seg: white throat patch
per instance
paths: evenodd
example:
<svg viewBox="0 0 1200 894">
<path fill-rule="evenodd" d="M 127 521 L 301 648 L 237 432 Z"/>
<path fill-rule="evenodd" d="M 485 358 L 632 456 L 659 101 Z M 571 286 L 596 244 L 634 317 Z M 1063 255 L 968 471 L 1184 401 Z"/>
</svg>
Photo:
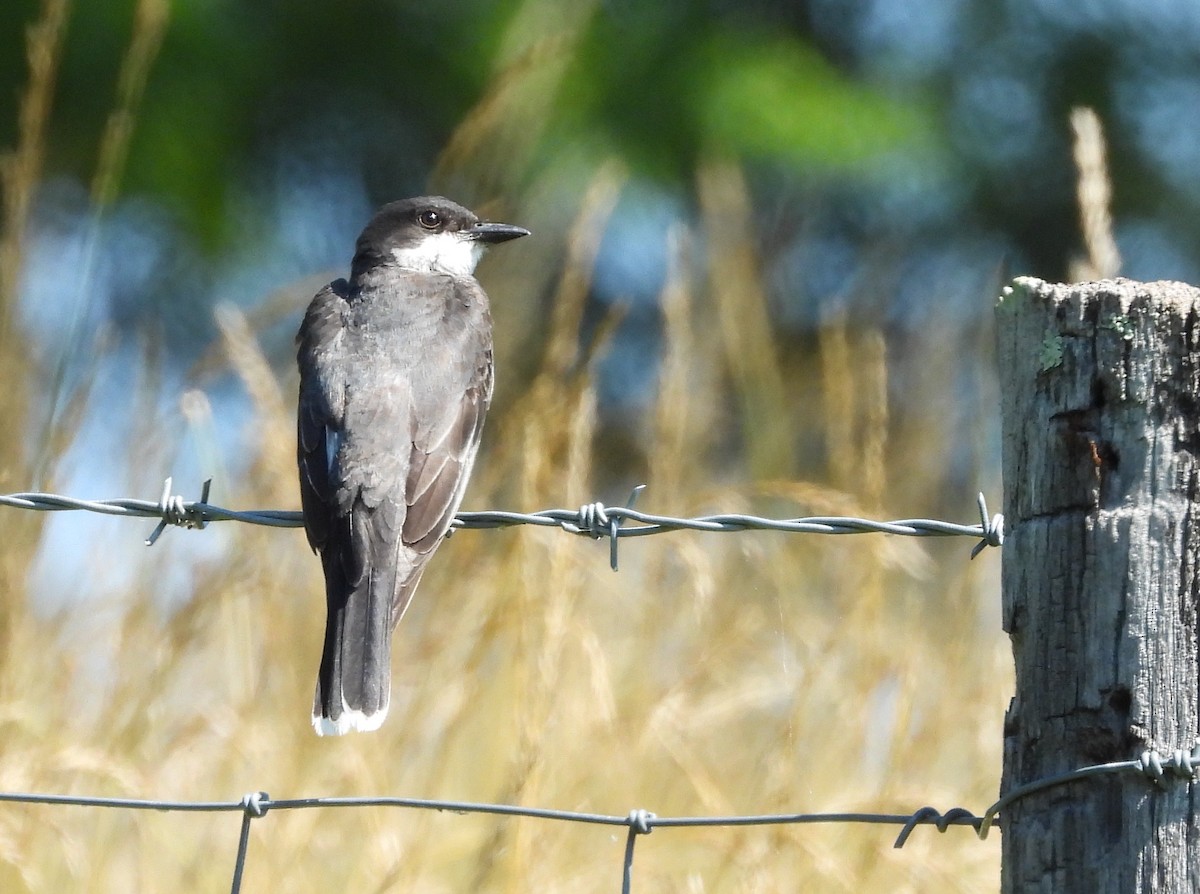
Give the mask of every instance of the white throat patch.
<svg viewBox="0 0 1200 894">
<path fill-rule="evenodd" d="M 413 270 L 461 276 L 471 276 L 486 247 L 481 243 L 457 233 L 445 232 L 425 235 L 418 245 L 391 249 L 391 260 L 400 267 Z"/>
</svg>

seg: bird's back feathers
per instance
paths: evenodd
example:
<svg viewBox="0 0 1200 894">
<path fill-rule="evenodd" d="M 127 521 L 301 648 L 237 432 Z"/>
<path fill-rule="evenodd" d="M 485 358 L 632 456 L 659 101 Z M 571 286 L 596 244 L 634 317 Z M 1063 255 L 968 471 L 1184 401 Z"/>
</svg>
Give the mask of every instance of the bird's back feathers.
<svg viewBox="0 0 1200 894">
<path fill-rule="evenodd" d="M 302 503 L 309 542 L 322 556 L 329 616 L 314 708 L 313 724 L 321 734 L 377 728 L 389 704 L 391 633 L 410 601 L 425 564 L 447 532 L 461 502 L 477 450 L 492 390 L 492 342 L 487 297 L 474 279 L 380 267 L 365 272 L 351 284 L 338 279 L 312 300 L 299 334 L 300 398 L 298 417 L 298 450 Z"/>
</svg>

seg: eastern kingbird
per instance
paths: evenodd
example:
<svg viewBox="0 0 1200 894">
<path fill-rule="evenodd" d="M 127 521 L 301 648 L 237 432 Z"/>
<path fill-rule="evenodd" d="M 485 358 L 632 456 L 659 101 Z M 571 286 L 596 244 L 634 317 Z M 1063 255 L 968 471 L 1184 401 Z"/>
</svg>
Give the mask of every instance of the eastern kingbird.
<svg viewBox="0 0 1200 894">
<path fill-rule="evenodd" d="M 381 725 L 389 708 L 391 635 L 417 587 L 426 563 L 448 531 L 464 495 L 493 388 L 492 330 L 487 296 L 472 274 L 486 246 L 530 234 L 524 227 L 480 221 L 474 213 L 442 197 L 420 197 L 389 203 L 376 213 L 357 240 L 349 281 L 339 278 L 318 293 L 309 306 L 297 337 L 300 380 L 298 415 L 298 463 L 303 512 L 309 544 L 320 554 L 326 583 L 327 623 L 311 722 L 319 735 L 375 730 Z"/>
</svg>

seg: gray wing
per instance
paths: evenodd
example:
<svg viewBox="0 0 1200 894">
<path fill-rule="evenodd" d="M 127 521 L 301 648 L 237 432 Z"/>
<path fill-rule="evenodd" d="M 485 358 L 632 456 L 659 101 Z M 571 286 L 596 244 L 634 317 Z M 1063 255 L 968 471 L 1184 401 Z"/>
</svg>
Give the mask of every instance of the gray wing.
<svg viewBox="0 0 1200 894">
<path fill-rule="evenodd" d="M 350 286 L 340 278 L 323 289 L 312 299 L 298 334 L 300 383 L 297 425 L 297 450 L 302 506 L 307 536 L 312 548 L 320 553 L 328 541 L 337 487 L 335 464 L 337 441 L 342 431 L 345 406 L 345 370 L 340 356 Z"/>
<path fill-rule="evenodd" d="M 409 305 L 399 342 L 404 356 L 381 362 L 371 377 L 371 388 L 349 390 L 346 403 L 339 483 L 357 495 L 370 515 L 374 542 L 367 553 L 370 557 L 389 556 L 398 567 L 392 604 L 393 627 L 405 610 L 426 561 L 446 534 L 461 503 L 478 447 L 492 391 L 492 343 L 486 296 L 475 281 L 414 275 L 408 284 L 420 297 Z M 442 300 L 427 300 L 420 287 L 423 282 Z"/>
<path fill-rule="evenodd" d="M 420 554 L 428 553 L 448 529 L 461 502 L 480 439 L 491 394 L 491 347 L 483 349 L 475 333 L 463 332 L 465 350 L 451 354 L 458 360 L 471 363 L 465 387 L 455 387 L 457 398 L 450 394 L 440 406 L 429 404 L 434 413 L 413 420 L 412 448 L 405 487 L 407 508 L 403 529 L 404 544 Z"/>
<path fill-rule="evenodd" d="M 346 374 L 340 358 L 350 285 L 344 280 L 335 280 L 320 291 L 310 304 L 300 327 L 298 360 L 300 368 L 300 402 L 296 422 L 296 456 L 300 469 L 300 502 L 304 512 L 305 528 L 310 546 L 319 553 L 329 539 L 330 517 L 337 489 L 334 460 L 346 405 Z"/>
</svg>

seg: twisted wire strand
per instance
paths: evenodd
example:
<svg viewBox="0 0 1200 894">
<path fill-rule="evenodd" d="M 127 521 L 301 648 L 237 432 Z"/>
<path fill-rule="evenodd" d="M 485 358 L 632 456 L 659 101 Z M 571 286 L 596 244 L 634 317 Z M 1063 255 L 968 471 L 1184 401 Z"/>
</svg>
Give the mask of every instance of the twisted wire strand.
<svg viewBox="0 0 1200 894">
<path fill-rule="evenodd" d="M 979 524 L 961 524 L 932 519 L 916 518 L 882 521 L 853 517 L 821 516 L 777 519 L 745 514 L 718 514 L 688 518 L 660 515 L 634 509 L 632 504 L 644 486 L 638 486 L 625 507 L 608 506 L 596 501 L 576 509 L 554 508 L 531 512 L 496 510 L 458 512 L 451 529 L 488 529 L 525 525 L 557 528 L 571 534 L 611 540 L 610 565 L 617 568 L 617 540 L 683 530 L 726 533 L 758 530 L 791 533 L 836 535 L 874 533 L 922 537 L 964 536 L 977 539 L 972 558 L 985 548 L 1002 546 L 1004 533 L 1002 515 L 989 516 L 984 494 L 978 494 Z M 86 511 L 110 515 L 155 518 L 160 522 L 145 542 L 152 546 L 168 526 L 202 529 L 211 522 L 230 521 L 277 527 L 302 527 L 303 513 L 289 510 L 230 510 L 207 502 L 211 480 L 205 482 L 200 500 L 190 501 L 171 494 L 172 479 L 167 478 L 159 501 L 131 499 L 88 500 L 48 493 L 17 493 L 0 496 L 0 506 L 37 511 Z"/>
</svg>

